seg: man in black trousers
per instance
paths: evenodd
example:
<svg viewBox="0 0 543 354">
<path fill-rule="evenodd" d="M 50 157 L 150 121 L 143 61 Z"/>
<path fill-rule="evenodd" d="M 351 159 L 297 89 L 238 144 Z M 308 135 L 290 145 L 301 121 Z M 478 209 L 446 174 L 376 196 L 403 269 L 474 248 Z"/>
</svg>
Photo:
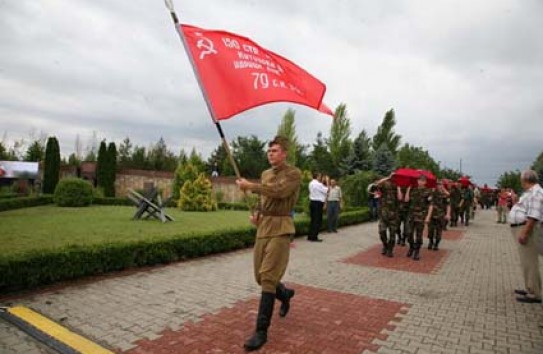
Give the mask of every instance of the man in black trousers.
<svg viewBox="0 0 543 354">
<path fill-rule="evenodd" d="M 323 208 L 325 202 L 327 197 L 328 188 L 322 184 L 322 175 L 318 173 L 313 173 L 313 178 L 309 185 L 310 213 L 311 222 L 310 229 L 308 237 L 308 241 L 315 242 L 321 242 L 323 241 L 317 237 L 322 226 Z"/>
</svg>

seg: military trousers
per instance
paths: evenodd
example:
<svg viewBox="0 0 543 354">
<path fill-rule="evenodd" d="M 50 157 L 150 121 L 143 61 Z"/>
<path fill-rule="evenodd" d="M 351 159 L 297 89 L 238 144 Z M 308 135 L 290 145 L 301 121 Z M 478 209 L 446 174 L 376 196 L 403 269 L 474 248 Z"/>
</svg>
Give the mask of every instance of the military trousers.
<svg viewBox="0 0 543 354">
<path fill-rule="evenodd" d="M 290 251 L 290 243 L 291 239 L 290 235 L 283 235 L 279 236 L 256 238 L 253 256 L 255 281 L 262 287 L 262 292 L 275 293 L 277 286 L 285 273 L 288 264 Z"/>
<path fill-rule="evenodd" d="M 425 224 L 423 220 L 417 220 L 411 219 L 409 223 L 409 227 L 410 231 L 408 239 L 410 246 L 413 247 L 417 248 L 416 246 L 420 247 L 423 243 L 423 236 L 424 228 Z"/>
<path fill-rule="evenodd" d="M 405 240 L 408 236 L 410 231 L 409 228 L 409 217 L 407 212 L 400 211 L 402 212 L 399 213 L 399 217 L 397 229 L 397 234 L 400 239 L 404 239 Z M 403 229 L 402 231 L 402 227 L 403 225 Z"/>
<path fill-rule="evenodd" d="M 471 214 L 473 210 L 473 208 L 472 204 L 464 204 L 463 208 L 462 209 L 463 221 L 465 225 L 468 225 L 471 218 Z"/>
<path fill-rule="evenodd" d="M 395 242 L 395 235 L 397 230 L 398 220 L 395 218 L 381 218 L 379 221 L 379 233 L 381 240 L 384 245 Z"/>
<path fill-rule="evenodd" d="M 428 229 L 428 237 L 432 243 L 435 242 L 438 244 L 441 241 L 443 228 L 443 218 L 439 217 L 440 218 L 432 218 L 429 224 Z"/>
</svg>

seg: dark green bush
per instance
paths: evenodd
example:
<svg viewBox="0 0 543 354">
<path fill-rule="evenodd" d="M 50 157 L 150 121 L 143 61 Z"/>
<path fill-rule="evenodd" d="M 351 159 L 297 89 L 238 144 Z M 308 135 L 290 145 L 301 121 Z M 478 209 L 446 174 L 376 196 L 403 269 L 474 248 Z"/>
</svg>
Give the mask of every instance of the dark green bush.
<svg viewBox="0 0 543 354">
<path fill-rule="evenodd" d="M 89 206 L 93 200 L 93 191 L 92 186 L 89 182 L 82 179 L 74 178 L 67 178 L 60 181 L 55 189 L 54 200 L 57 205 L 61 207 L 80 207 Z"/>
<path fill-rule="evenodd" d="M 0 200 L 0 212 L 5 211 L 24 208 L 50 204 L 54 203 L 53 202 L 53 195 L 43 195 L 45 196 L 33 197 L 28 197 L 12 198 L 8 199 Z"/>
<path fill-rule="evenodd" d="M 249 247 L 254 244 L 255 231 L 254 227 L 248 226 L 242 228 L 222 230 L 207 234 L 196 234 L 188 236 L 173 236 L 169 239 L 151 240 L 144 240 L 136 242 L 113 243 L 88 246 L 71 246 L 59 249 L 35 251 L 9 256 L 0 257 L 0 293 L 17 290 L 31 288 L 64 280 L 122 270 L 127 268 L 167 263 L 189 259 L 217 253 L 225 252 Z M 341 226 L 356 224 L 369 220 L 369 210 L 365 209 L 341 213 L 339 222 Z M 296 236 L 307 235 L 310 223 L 308 218 L 302 218 L 296 221 Z"/>
</svg>

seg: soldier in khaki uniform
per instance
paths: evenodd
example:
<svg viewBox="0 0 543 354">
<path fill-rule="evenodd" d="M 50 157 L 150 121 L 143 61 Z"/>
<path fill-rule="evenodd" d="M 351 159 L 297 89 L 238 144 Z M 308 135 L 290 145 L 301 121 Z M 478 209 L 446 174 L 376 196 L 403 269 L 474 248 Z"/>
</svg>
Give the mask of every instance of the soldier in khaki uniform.
<svg viewBox="0 0 543 354">
<path fill-rule="evenodd" d="M 393 258 L 393 250 L 395 243 L 395 235 L 398 229 L 399 217 L 399 203 L 402 199 L 401 190 L 391 180 L 392 175 L 391 175 L 376 182 L 376 185 L 380 187 L 382 193 L 381 198 L 381 203 L 379 207 L 379 233 L 381 241 L 383 245 L 382 254 Z"/>
<path fill-rule="evenodd" d="M 406 192 L 405 201 L 410 203 L 409 215 L 410 219 L 409 224 L 409 250 L 406 257 L 413 257 L 413 260 L 420 261 L 420 249 L 423 243 L 423 233 L 425 225 L 429 223 L 432 215 L 431 194 L 431 190 L 426 187 L 427 178 L 423 175 L 420 175 L 417 182 L 418 186 L 413 189 L 409 187 Z"/>
<path fill-rule="evenodd" d="M 458 220 L 460 216 L 460 211 L 461 209 L 459 205 L 461 201 L 461 193 L 459 187 L 457 183 L 453 183 L 451 187 L 450 195 L 451 215 L 450 226 L 455 228 L 458 224 Z"/>
<path fill-rule="evenodd" d="M 274 304 L 276 297 L 281 303 L 280 316 L 285 317 L 290 307 L 290 300 L 294 295 L 294 290 L 286 288 L 280 281 L 286 270 L 289 259 L 291 237 L 296 233 L 291 213 L 298 199 L 301 182 L 301 173 L 299 169 L 286 163 L 288 148 L 288 139 L 278 136 L 268 144 L 267 158 L 272 167 L 261 174 L 261 183 L 253 183 L 243 179 L 238 179 L 237 183 L 241 190 L 254 192 L 261 195 L 259 210 L 251 216 L 251 222 L 257 226 L 257 232 L 254 249 L 254 268 L 255 278 L 262 290 L 256 325 L 256 330 L 252 337 L 248 339 L 244 346 L 247 351 L 257 350 L 267 342 L 267 331 L 271 322 Z"/>
<path fill-rule="evenodd" d="M 441 181 L 438 181 L 436 189 L 432 193 L 432 203 L 433 209 L 429 226 L 428 227 L 428 234 L 429 242 L 428 249 L 437 251 L 441 240 L 444 222 L 442 220 L 448 220 L 450 217 L 449 192 L 444 187 Z"/>
</svg>

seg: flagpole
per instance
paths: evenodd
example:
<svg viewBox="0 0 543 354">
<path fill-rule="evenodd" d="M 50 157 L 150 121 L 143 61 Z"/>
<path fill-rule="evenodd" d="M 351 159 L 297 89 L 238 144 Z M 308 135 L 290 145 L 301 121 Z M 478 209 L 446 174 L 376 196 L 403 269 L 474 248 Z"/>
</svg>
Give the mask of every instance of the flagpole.
<svg viewBox="0 0 543 354">
<path fill-rule="evenodd" d="M 186 39 L 180 27 L 180 23 L 174 9 L 172 0 L 165 0 L 165 4 L 169 11 L 177 32 L 189 59 L 192 68 L 205 101 L 209 113 L 217 129 L 223 144 L 223 146 L 237 178 L 242 178 L 238 167 L 233 157 L 228 143 L 226 139 L 220 123 L 216 118 L 207 94 L 205 87 L 202 83 L 201 78 L 196 68 L 192 54 L 187 44 Z"/>
</svg>

